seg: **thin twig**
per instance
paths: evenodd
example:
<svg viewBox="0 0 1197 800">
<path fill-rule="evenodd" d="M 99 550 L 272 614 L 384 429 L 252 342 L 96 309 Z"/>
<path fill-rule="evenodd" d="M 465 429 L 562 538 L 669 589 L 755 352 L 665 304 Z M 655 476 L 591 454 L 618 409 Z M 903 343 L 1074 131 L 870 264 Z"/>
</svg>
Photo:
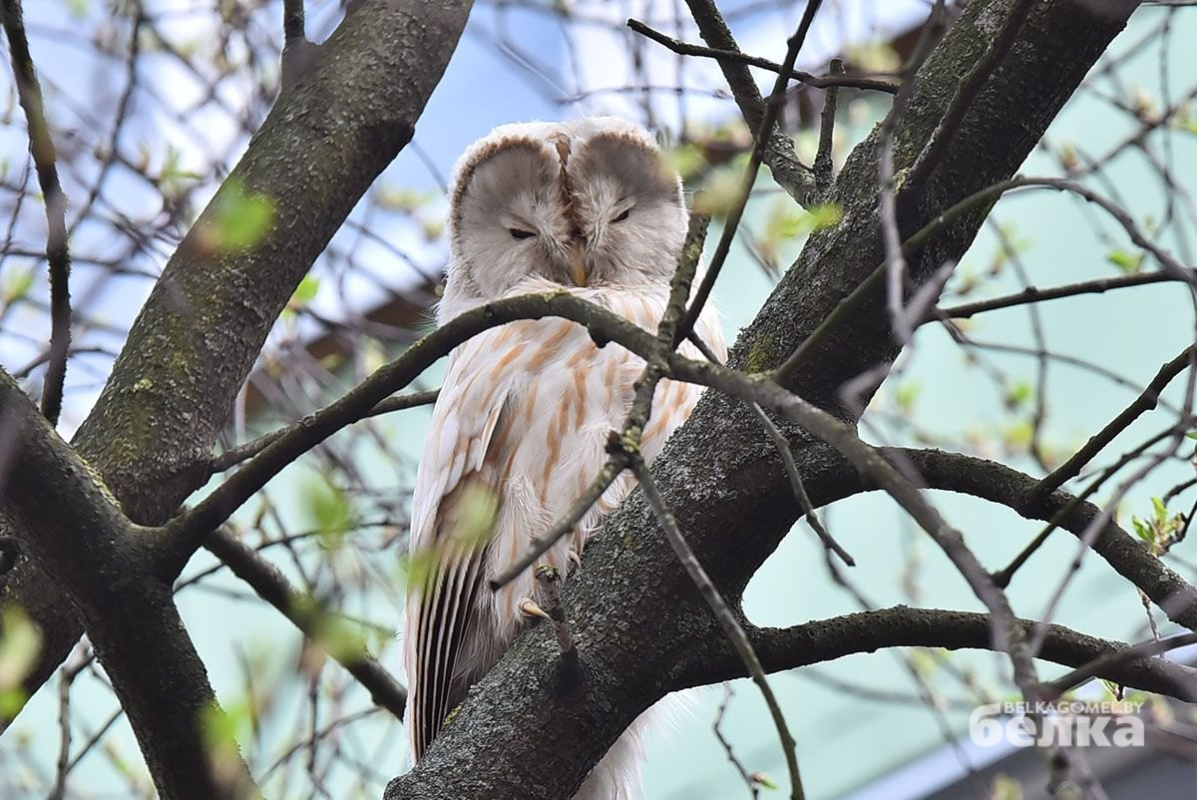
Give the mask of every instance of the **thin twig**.
<svg viewBox="0 0 1197 800">
<path fill-rule="evenodd" d="M 731 245 L 751 194 L 759 170 L 763 162 L 767 143 L 770 139 L 780 111 L 779 103 L 768 102 L 765 106 L 760 125 L 756 133 L 748 164 L 745 169 L 736 201 L 727 213 L 719 241 L 707 270 L 684 318 L 675 333 L 673 341 L 675 346 L 686 338 L 693 329 L 710 295 L 729 254 Z M 787 53 L 773 90 L 772 97 L 781 97 L 787 82 L 786 76 L 794 64 L 822 0 L 809 0 L 796 32 L 788 41 Z"/>
<path fill-rule="evenodd" d="M 298 424 L 272 431 L 253 440 L 229 449 L 212 457 L 209 469 L 211 473 L 222 472 L 255 456 L 279 439 L 295 430 Z M 436 389 L 390 397 L 381 401 L 361 418 L 364 419 L 392 412 L 435 403 L 440 390 Z"/>
<path fill-rule="evenodd" d="M 20 0 L 3 0 L 3 16 L 20 104 L 26 115 L 30 148 L 44 200 L 48 228 L 46 254 L 49 269 L 51 322 L 50 351 L 42 395 L 41 412 L 52 424 L 56 424 L 61 413 L 67 361 L 70 344 L 71 309 L 69 290 L 70 261 L 65 220 L 66 199 L 59 180 L 56 164 L 56 155 L 45 114 L 42 94 L 27 41 Z"/>
<path fill-rule="evenodd" d="M 736 755 L 731 744 L 722 733 L 722 725 L 728 706 L 733 695 L 731 684 L 725 683 L 723 687 L 724 691 L 723 699 L 720 704 L 712 727 L 714 735 L 722 747 L 729 761 L 740 775 L 751 794 L 752 800 L 757 800 L 759 796 L 759 784 L 754 775 L 749 773 Z"/>
<path fill-rule="evenodd" d="M 783 434 L 756 403 L 748 403 L 754 414 L 773 442 L 781 457 L 800 509 L 805 516 L 806 521 L 815 532 L 826 549 L 835 554 L 849 567 L 855 567 L 856 563 L 851 555 L 839 545 L 819 520 L 801 477 L 788 442 Z"/>
<path fill-rule="evenodd" d="M 496 591 L 509 583 L 521 574 L 563 537 L 575 529 L 580 521 L 626 468 L 626 460 L 617 453 L 612 455 L 586 489 L 574 502 L 562 517 L 544 534 L 531 537 L 521 554 L 488 582 L 492 591 Z"/>
<path fill-rule="evenodd" d="M 278 610 L 288 619 L 311 641 L 321 642 L 321 627 L 327 619 L 311 599 L 296 591 L 278 568 L 223 529 L 218 529 L 205 539 L 204 547 L 228 566 L 231 571 L 250 586 L 260 597 Z M 338 662 L 369 692 L 375 704 L 387 710 L 397 719 L 402 720 L 406 701 L 406 693 L 402 686 L 380 665 L 363 650 L 341 647 L 328 648 L 328 655 Z"/>
<path fill-rule="evenodd" d="M 749 402 L 749 406 L 768 434 L 778 451 L 800 508 L 808 523 L 818 536 L 826 549 L 836 555 L 848 566 L 855 567 L 856 563 L 850 554 L 841 547 L 822 524 L 817 515 L 797 467 L 789 442 L 758 404 Z M 701 338 L 692 332 L 688 338 L 709 362 L 723 364 Z"/>
<path fill-rule="evenodd" d="M 831 85 L 824 91 L 823 106 L 820 117 L 820 134 L 817 152 L 813 165 L 816 189 L 821 199 L 826 201 L 833 180 L 834 164 L 833 154 L 834 136 L 839 90 L 837 85 Z M 830 68 L 832 75 L 842 75 L 844 70 L 842 59 L 837 57 L 830 60 Z"/>
<path fill-rule="evenodd" d="M 793 141 L 780 130 L 772 129 L 765 134 L 763 159 L 777 183 L 804 208 L 812 200 L 814 181 L 810 171 L 797 157 Z M 750 130 L 754 132 L 762 129 L 761 124 L 768 110 L 766 106 L 779 104 L 784 96 L 780 91 L 775 91 L 768 104 L 762 100 L 755 78 L 745 64 L 721 59 L 719 64 L 738 107 Z M 685 0 L 702 38 L 711 48 L 737 53 L 739 48 L 714 0 Z M 784 76 L 785 71 L 779 71 L 779 77 Z"/>
<path fill-rule="evenodd" d="M 1047 188 L 1075 194 L 1101 207 L 1119 223 L 1135 245 L 1150 253 L 1165 270 L 1175 278 L 1191 285 L 1197 285 L 1197 272 L 1182 265 L 1171 255 L 1148 239 L 1131 216 L 1122 208 L 1080 183 L 1062 178 L 1016 176 L 982 189 L 959 201 L 928 222 L 917 232 L 903 242 L 901 252 L 904 257 L 910 258 L 937 233 L 977 209 L 990 206 L 1005 194 L 1027 189 Z M 815 351 L 815 347 L 833 330 L 867 297 L 881 285 L 886 275 L 887 262 L 883 261 L 857 287 L 841 300 L 827 317 L 772 374 L 782 382 L 800 368 Z"/>
<path fill-rule="evenodd" d="M 1114 668 L 1147 657 L 1158 655 L 1172 650 L 1197 644 L 1197 633 L 1186 633 L 1170 637 L 1143 642 L 1118 651 L 1104 654 L 1051 682 L 1044 684 L 1044 688 L 1060 696 L 1090 679 L 1107 673 Z"/>
<path fill-rule="evenodd" d="M 1073 456 L 1044 478 L 1035 488 L 1034 495 L 1046 496 L 1075 476 L 1104 448 L 1144 413 L 1155 408 L 1163 389 L 1190 364 L 1196 347 L 1190 345 L 1172 360 L 1164 364 L 1138 397 L 1109 423 L 1094 435 Z"/>
<path fill-rule="evenodd" d="M 1175 426 L 1170 425 L 1166 430 L 1155 435 L 1123 455 L 1112 465 L 1104 470 L 1101 475 L 1055 513 L 1036 537 L 1015 556 L 1007 566 L 992 575 L 998 585 L 1004 588 L 1009 585 L 1014 575 L 1073 511 L 1099 490 L 1101 486 L 1127 464 L 1141 456 L 1145 451 L 1174 434 Z"/>
<path fill-rule="evenodd" d="M 1062 298 L 1088 294 L 1099 294 L 1114 289 L 1176 281 L 1185 279 L 1164 271 L 1154 271 L 1125 276 L 1097 279 L 1043 289 L 1031 286 L 1017 293 L 936 310 L 949 319 L 966 319 L 980 313 Z M 932 312 L 922 319 L 924 323 L 934 321 L 938 315 Z"/>
<path fill-rule="evenodd" d="M 710 58 L 723 62 L 736 63 L 761 68 L 780 75 L 782 68 L 781 64 L 735 50 L 723 50 L 691 44 L 668 36 L 634 19 L 628 19 L 627 24 L 630 29 L 660 44 L 678 55 Z M 841 69 L 837 71 L 834 66 L 834 58 L 831 74 L 819 76 L 797 69 L 790 69 L 789 78 L 815 88 L 830 89 L 841 87 L 878 91 L 890 94 L 897 93 L 897 85 L 888 81 L 856 76 L 845 75 Z"/>
<path fill-rule="evenodd" d="M 805 797 L 796 754 L 796 743 L 785 720 L 783 713 L 762 666 L 743 628 L 684 539 L 673 514 L 661 496 L 655 482 L 643 460 L 638 454 L 632 454 L 631 467 L 648 503 L 658 520 L 679 560 L 717 618 L 724 631 L 764 698 L 779 736 L 790 776 L 792 800 L 801 800 Z"/>
</svg>

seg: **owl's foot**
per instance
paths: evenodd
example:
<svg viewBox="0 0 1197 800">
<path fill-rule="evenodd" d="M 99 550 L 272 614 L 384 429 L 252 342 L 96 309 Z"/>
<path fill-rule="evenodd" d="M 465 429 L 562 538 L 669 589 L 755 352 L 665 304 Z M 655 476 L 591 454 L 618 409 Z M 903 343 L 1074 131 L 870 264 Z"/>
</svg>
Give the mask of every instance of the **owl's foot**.
<svg viewBox="0 0 1197 800">
<path fill-rule="evenodd" d="M 545 619 L 551 621 L 552 617 L 533 600 L 529 598 L 525 598 L 520 600 L 517 607 L 520 613 L 526 617 L 532 618 L 532 617 Z"/>
<path fill-rule="evenodd" d="M 551 566 L 542 564 L 533 570 L 537 583 L 537 592 L 539 603 L 527 597 L 518 602 L 518 610 L 526 617 L 534 617 L 548 620 L 553 627 L 561 652 L 563 656 L 573 656 L 573 643 L 570 628 L 560 596 L 561 573 Z"/>
<path fill-rule="evenodd" d="M 567 553 L 567 561 L 571 566 L 571 570 L 580 567 L 582 562 L 579 551 L 571 548 Z"/>
</svg>

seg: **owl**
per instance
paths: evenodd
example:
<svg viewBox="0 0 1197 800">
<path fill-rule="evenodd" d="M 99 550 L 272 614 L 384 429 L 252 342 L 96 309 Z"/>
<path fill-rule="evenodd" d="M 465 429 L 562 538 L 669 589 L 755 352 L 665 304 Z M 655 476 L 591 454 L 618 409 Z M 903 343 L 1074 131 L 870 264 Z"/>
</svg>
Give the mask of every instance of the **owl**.
<svg viewBox="0 0 1197 800">
<path fill-rule="evenodd" d="M 599 348 L 582 325 L 548 318 L 508 323 L 475 337 L 452 351 L 417 473 L 411 520 L 409 593 L 404 619 L 403 655 L 409 690 L 407 717 L 413 754 L 419 760 L 466 692 L 498 659 L 526 623 L 520 602 L 534 596 L 533 569 L 495 592 L 487 583 L 526 548 L 531 537 L 545 533 L 589 485 L 603 466 L 608 432 L 622 428 L 644 361 L 614 344 Z M 470 147 L 459 161 L 450 195 L 450 263 L 437 315 L 439 324 L 486 302 L 527 293 L 564 289 L 654 331 L 663 313 L 688 224 L 680 177 L 666 164 L 651 137 L 636 125 L 613 118 L 590 118 L 570 122 L 506 124 Z M 608 752 L 574 797 L 589 800 L 631 800 L 639 795 L 641 718 Z M 650 420 L 643 433 L 642 453 L 651 463 L 672 431 L 686 419 L 702 392 L 698 386 L 664 380 L 657 388 Z M 611 486 L 573 531 L 540 558 L 566 576 L 603 520 L 634 487 L 627 472 Z M 714 311 L 704 311 L 695 330 L 722 359 L 727 349 Z"/>
</svg>

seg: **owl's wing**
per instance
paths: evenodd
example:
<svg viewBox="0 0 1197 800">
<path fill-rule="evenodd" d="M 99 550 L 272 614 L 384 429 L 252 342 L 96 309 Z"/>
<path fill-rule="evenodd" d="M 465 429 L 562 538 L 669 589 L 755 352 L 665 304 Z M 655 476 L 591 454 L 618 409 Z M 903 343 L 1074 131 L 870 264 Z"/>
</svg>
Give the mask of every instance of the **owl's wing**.
<svg viewBox="0 0 1197 800">
<path fill-rule="evenodd" d="M 417 583 L 409 594 L 404 648 L 411 695 L 408 720 L 415 758 L 419 757 L 439 732 L 450 709 L 460 698 L 454 697 L 463 640 L 477 610 L 476 596 L 482 589 L 485 552 L 499 507 L 498 476 L 495 432 L 502 429 L 507 393 L 500 387 L 476 388 L 479 382 L 466 379 L 447 392 L 438 404 L 421 464 L 413 506 L 412 533 L 412 573 Z M 463 352 L 451 363 L 446 385 L 470 372 L 468 360 L 485 356 L 476 345 Z"/>
</svg>

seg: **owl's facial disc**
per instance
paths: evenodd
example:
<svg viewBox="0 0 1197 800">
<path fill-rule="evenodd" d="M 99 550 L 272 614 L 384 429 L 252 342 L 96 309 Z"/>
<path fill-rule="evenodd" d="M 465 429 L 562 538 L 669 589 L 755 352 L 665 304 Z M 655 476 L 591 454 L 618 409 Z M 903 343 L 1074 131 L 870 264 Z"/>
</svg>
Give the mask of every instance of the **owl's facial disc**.
<svg viewBox="0 0 1197 800">
<path fill-rule="evenodd" d="M 621 131 L 597 134 L 575 147 L 568 164 L 571 220 L 581 237 L 585 253 L 585 271 L 589 285 L 635 286 L 656 283 L 672 275 L 686 229 L 686 214 L 678 176 L 665 162 L 652 143 Z"/>
</svg>

